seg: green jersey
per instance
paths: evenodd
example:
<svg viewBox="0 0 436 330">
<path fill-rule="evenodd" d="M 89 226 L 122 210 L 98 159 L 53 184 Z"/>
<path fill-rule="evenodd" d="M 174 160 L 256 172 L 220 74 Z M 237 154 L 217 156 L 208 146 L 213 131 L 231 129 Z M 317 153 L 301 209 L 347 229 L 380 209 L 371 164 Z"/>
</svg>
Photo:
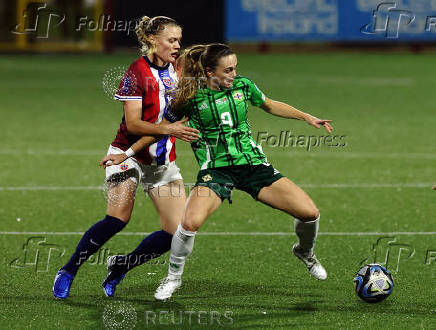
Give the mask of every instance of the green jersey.
<svg viewBox="0 0 436 330">
<path fill-rule="evenodd" d="M 179 114 L 188 117 L 190 126 L 199 130 L 201 138 L 191 144 L 196 158 L 202 170 L 209 168 L 237 165 L 258 165 L 267 162 L 266 157 L 260 145 L 253 139 L 247 117 L 249 101 L 253 106 L 261 106 L 265 101 L 265 96 L 253 82 L 245 77 L 238 76 L 234 79 L 232 88 L 223 90 L 212 90 L 208 88 L 199 89 L 194 97 L 182 107 Z M 174 122 L 174 116 L 170 113 L 165 117 Z"/>
</svg>

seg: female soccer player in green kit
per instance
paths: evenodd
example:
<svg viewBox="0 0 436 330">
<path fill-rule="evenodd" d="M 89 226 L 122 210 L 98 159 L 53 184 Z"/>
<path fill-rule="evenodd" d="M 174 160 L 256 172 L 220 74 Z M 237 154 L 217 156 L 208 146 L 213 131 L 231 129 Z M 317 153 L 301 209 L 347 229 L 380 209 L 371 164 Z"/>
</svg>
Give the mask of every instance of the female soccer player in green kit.
<svg viewBox="0 0 436 330">
<path fill-rule="evenodd" d="M 267 98 L 251 80 L 236 75 L 237 55 L 225 44 L 210 44 L 208 45 L 197 45 L 187 49 L 181 57 L 181 73 L 177 90 L 170 110 L 165 117 L 168 121 L 173 122 L 185 117 L 189 118 L 189 125 L 199 130 L 201 138 L 191 144 L 193 150 L 200 167 L 196 183 L 187 201 L 182 221 L 172 239 L 169 273 L 156 290 L 155 296 L 156 300 L 165 300 L 170 298 L 175 290 L 180 287 L 182 274 L 187 256 L 192 252 L 196 232 L 207 219 L 227 198 L 230 203 L 231 189 L 237 188 L 250 194 L 254 199 L 272 207 L 283 211 L 294 217 L 295 231 L 299 241 L 293 247 L 293 252 L 307 267 L 311 275 L 320 280 L 327 279 L 327 273 L 314 254 L 314 244 L 317 234 L 320 215 L 316 205 L 305 192 L 268 163 L 260 145 L 253 139 L 247 119 L 248 103 L 260 107 L 270 114 L 281 117 L 302 120 L 317 128 L 323 125 L 330 134 L 332 128 L 329 120 L 322 120 L 294 108 L 284 103 Z M 136 152 L 156 141 L 157 137 L 144 137 L 131 147 Z M 109 155 L 104 158 L 102 163 L 109 160 L 116 164 L 126 159 L 126 155 Z"/>
</svg>

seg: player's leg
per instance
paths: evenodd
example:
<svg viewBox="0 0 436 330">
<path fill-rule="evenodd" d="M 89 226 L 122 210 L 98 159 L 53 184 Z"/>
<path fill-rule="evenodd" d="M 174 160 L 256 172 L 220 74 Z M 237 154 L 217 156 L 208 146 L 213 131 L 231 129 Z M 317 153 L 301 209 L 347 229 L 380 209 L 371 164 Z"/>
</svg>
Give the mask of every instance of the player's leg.
<svg viewBox="0 0 436 330">
<path fill-rule="evenodd" d="M 109 257 L 107 262 L 108 274 L 103 283 L 104 293 L 111 298 L 114 294 L 117 286 L 122 280 L 127 272 L 136 267 L 160 256 L 170 250 L 173 235 L 182 219 L 186 198 L 185 190 L 180 170 L 175 163 L 163 166 L 142 166 L 143 174 L 142 183 L 145 191 L 149 194 L 158 214 L 162 230 L 155 231 L 143 239 L 133 251 L 126 255 L 120 255 Z"/>
<path fill-rule="evenodd" d="M 196 232 L 204 223 L 207 219 L 222 203 L 222 199 L 212 190 L 205 186 L 196 186 L 191 192 L 186 204 L 182 222 L 178 227 L 172 239 L 169 270 L 168 277 L 164 279 L 156 290 L 155 297 L 158 300 L 165 300 L 171 297 L 172 293 L 181 286 L 181 277 L 183 273 L 186 260 L 192 251 Z"/>
<path fill-rule="evenodd" d="M 108 199 L 107 212 L 105 218 L 92 226 L 84 233 L 77 246 L 75 251 L 69 260 L 58 272 L 55 278 L 53 289 L 53 294 L 55 298 L 64 299 L 68 297 L 70 288 L 73 280 L 81 265 L 104 244 L 112 237 L 123 229 L 129 221 L 133 207 L 139 175 L 137 165 L 134 160 L 129 160 L 127 166 L 128 170 L 118 165 L 111 166 L 106 169 L 106 182 L 108 189 Z M 112 146 L 108 151 L 114 153 Z"/>
<path fill-rule="evenodd" d="M 294 254 L 304 262 L 312 275 L 318 279 L 326 279 L 327 275 L 326 271 L 319 262 L 313 252 L 319 226 L 319 212 L 315 204 L 309 196 L 299 187 L 287 178 L 283 177 L 270 185 L 261 189 L 257 197 L 258 200 L 272 207 L 283 211 L 294 217 L 294 228 L 299 241 L 293 248 Z"/>
<path fill-rule="evenodd" d="M 129 179 L 108 190 L 108 202 L 107 213 L 104 219 L 94 224 L 84 233 L 77 246 L 75 251 L 69 260 L 59 271 L 55 279 L 53 290 L 53 294 L 56 298 L 63 299 L 67 298 L 69 294 L 69 290 L 73 280 L 80 267 L 90 256 L 98 251 L 102 245 L 106 243 L 113 236 L 123 229 L 129 220 L 133 208 L 134 200 L 134 193 L 136 190 L 136 183 Z"/>
<path fill-rule="evenodd" d="M 162 230 L 153 232 L 142 240 L 135 250 L 124 256 L 117 256 L 116 264 L 113 268 L 117 268 L 118 272 L 126 273 L 135 267 L 140 265 L 152 259 L 156 258 L 170 250 L 172 237 L 182 219 L 184 209 L 186 201 L 186 195 L 183 180 L 176 180 L 167 184 L 156 187 L 152 189 L 148 192 L 159 216 L 159 219 Z"/>
</svg>

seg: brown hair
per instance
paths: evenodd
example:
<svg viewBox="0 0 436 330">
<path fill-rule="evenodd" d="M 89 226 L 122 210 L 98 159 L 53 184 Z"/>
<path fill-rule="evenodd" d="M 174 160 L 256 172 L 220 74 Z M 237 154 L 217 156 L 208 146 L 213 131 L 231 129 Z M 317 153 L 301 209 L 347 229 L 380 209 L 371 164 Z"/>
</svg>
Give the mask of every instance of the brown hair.
<svg viewBox="0 0 436 330">
<path fill-rule="evenodd" d="M 207 72 L 211 71 L 215 71 L 219 61 L 222 57 L 234 54 L 230 47 L 224 44 L 216 43 L 205 45 L 194 45 L 184 50 L 184 51 L 178 60 L 181 65 L 179 84 L 173 100 L 173 108 L 177 110 L 196 94 L 199 88 L 204 87 L 207 80 Z"/>
<path fill-rule="evenodd" d="M 158 35 L 162 31 L 169 25 L 173 25 L 182 28 L 174 19 L 168 17 L 162 16 L 158 16 L 151 18 L 147 16 L 143 16 L 136 29 L 136 32 L 138 40 L 141 45 L 141 51 L 144 56 L 155 51 L 154 46 L 150 41 L 149 38 L 150 35 Z"/>
</svg>

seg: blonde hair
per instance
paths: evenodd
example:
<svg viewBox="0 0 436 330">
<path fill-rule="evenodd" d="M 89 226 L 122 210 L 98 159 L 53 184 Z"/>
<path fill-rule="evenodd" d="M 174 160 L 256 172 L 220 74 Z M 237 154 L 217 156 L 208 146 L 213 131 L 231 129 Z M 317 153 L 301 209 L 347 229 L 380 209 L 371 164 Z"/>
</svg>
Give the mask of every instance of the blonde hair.
<svg viewBox="0 0 436 330">
<path fill-rule="evenodd" d="M 158 35 L 162 31 L 169 25 L 173 25 L 182 28 L 174 19 L 168 17 L 162 16 L 158 16 L 151 18 L 147 16 L 143 16 L 136 28 L 136 32 L 138 40 L 141 46 L 141 51 L 142 55 L 147 55 L 155 52 L 155 46 L 149 39 L 149 35 Z"/>
<path fill-rule="evenodd" d="M 234 53 L 226 44 L 214 43 L 213 44 L 203 45 L 195 45 L 185 49 L 179 58 L 178 63 L 180 66 L 180 76 L 177 90 L 175 92 L 172 104 L 173 109 L 177 110 L 195 96 L 198 90 L 202 88 L 206 85 L 208 71 L 215 71 L 219 61 L 222 57 L 230 55 Z"/>
</svg>

